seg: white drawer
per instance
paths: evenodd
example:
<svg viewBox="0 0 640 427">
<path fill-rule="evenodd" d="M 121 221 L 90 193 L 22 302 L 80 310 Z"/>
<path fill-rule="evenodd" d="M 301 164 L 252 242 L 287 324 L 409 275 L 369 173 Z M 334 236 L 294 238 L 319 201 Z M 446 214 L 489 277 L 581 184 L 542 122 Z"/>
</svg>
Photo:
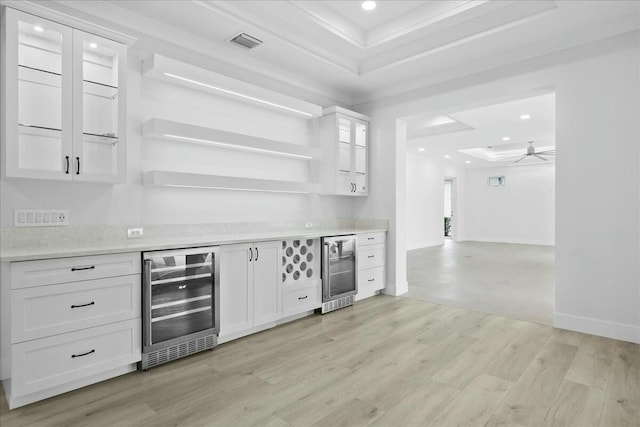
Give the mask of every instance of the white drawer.
<svg viewBox="0 0 640 427">
<path fill-rule="evenodd" d="M 371 245 L 385 243 L 386 241 L 386 232 L 377 232 L 375 233 L 367 233 L 359 234 L 357 238 L 358 246 Z"/>
<path fill-rule="evenodd" d="M 141 273 L 141 257 L 139 252 L 135 253 L 113 254 L 79 257 L 17 262 L 11 263 L 11 283 L 13 289 L 94 279 L 135 274 Z"/>
<path fill-rule="evenodd" d="M 140 361 L 141 351 L 140 320 L 136 319 L 59 335 L 12 345 L 12 397 L 29 394 L 77 380 L 112 369 Z"/>
<path fill-rule="evenodd" d="M 375 291 L 379 290 L 384 289 L 385 285 L 385 267 L 378 267 L 365 270 L 359 270 L 357 275 L 358 287 L 358 292 L 368 293 L 366 291 Z"/>
<path fill-rule="evenodd" d="M 357 260 L 358 264 L 358 270 L 362 270 L 371 268 L 376 267 L 380 267 L 385 265 L 386 247 L 383 243 L 378 245 L 364 246 L 358 248 L 358 256 Z"/>
<path fill-rule="evenodd" d="M 310 285 L 299 286 L 297 285 L 283 287 L 283 316 L 285 317 L 312 310 L 321 306 L 321 282 Z"/>
<path fill-rule="evenodd" d="M 133 275 L 54 285 L 11 290 L 12 310 L 12 343 L 20 342 L 105 324 L 140 317 L 141 307 L 141 276 Z"/>
</svg>

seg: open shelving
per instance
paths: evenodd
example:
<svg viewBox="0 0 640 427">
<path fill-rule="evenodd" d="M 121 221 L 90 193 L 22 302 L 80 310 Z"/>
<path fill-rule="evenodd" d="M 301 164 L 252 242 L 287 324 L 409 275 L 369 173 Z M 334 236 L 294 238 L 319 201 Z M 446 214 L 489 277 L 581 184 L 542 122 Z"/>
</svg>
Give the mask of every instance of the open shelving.
<svg viewBox="0 0 640 427">
<path fill-rule="evenodd" d="M 143 62 L 143 74 L 176 84 L 206 92 L 259 106 L 283 113 L 291 114 L 308 119 L 323 116 L 322 107 L 296 98 L 255 85 L 244 82 L 206 69 L 169 58 L 155 53 L 153 56 Z"/>
<path fill-rule="evenodd" d="M 314 183 L 286 181 L 239 177 L 177 172 L 154 170 L 143 173 L 143 184 L 149 186 L 156 186 L 177 187 L 249 191 L 266 192 L 299 193 L 318 193 L 321 185 Z"/>
<path fill-rule="evenodd" d="M 205 127 L 156 118 L 152 118 L 144 123 L 142 131 L 144 137 L 151 137 L 179 141 L 188 143 L 207 144 L 233 149 L 250 151 L 264 154 L 282 156 L 309 160 L 321 157 L 321 151 L 317 148 L 263 138 Z"/>
</svg>

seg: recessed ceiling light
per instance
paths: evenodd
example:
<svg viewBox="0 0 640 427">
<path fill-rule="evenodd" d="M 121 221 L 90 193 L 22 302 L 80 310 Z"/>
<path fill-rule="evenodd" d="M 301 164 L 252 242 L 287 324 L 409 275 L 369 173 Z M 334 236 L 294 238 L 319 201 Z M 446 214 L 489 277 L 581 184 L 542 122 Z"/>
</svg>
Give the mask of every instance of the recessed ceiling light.
<svg viewBox="0 0 640 427">
<path fill-rule="evenodd" d="M 425 151 L 425 148 L 422 148 L 422 147 L 418 149 L 418 151 L 423 152 Z"/>
<path fill-rule="evenodd" d="M 468 160 L 464 162 L 466 163 L 464 164 L 469 164 L 472 162 Z"/>
<path fill-rule="evenodd" d="M 520 116 L 520 119 L 525 120 L 527 120 L 531 118 L 531 115 L 527 114 L 524 114 Z"/>
<path fill-rule="evenodd" d="M 38 32 L 42 32 L 44 31 L 43 27 L 39 26 L 40 25 L 36 25 L 33 27 L 34 31 Z"/>
<path fill-rule="evenodd" d="M 507 141 L 511 140 L 511 138 L 507 136 L 506 136 L 502 138 L 502 141 Z"/>
<path fill-rule="evenodd" d="M 98 46 L 95 42 L 91 42 L 90 44 L 89 42 L 89 46 L 93 49 L 97 48 Z"/>
<path fill-rule="evenodd" d="M 363 2 L 362 2 L 361 6 L 364 10 L 368 11 L 372 10 L 376 8 L 376 2 L 374 1 L 365 1 Z"/>
<path fill-rule="evenodd" d="M 444 155 L 444 158 L 448 159 L 448 158 L 452 157 L 451 156 L 447 154 L 448 155 Z"/>
</svg>

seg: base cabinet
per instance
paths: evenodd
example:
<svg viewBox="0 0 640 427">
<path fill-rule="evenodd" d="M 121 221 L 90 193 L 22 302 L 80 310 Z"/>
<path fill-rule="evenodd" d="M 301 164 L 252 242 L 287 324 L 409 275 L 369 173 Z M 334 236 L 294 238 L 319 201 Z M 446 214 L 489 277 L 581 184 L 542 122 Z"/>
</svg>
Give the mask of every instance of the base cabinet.
<svg viewBox="0 0 640 427">
<path fill-rule="evenodd" d="M 220 337 L 230 336 L 263 324 L 282 318 L 282 305 L 281 288 L 279 283 L 278 264 L 280 257 L 280 241 L 232 245 L 225 245 L 220 247 L 220 298 L 221 302 L 220 315 Z"/>
<path fill-rule="evenodd" d="M 120 322 L 74 332 L 21 343 L 12 346 L 12 395 L 20 396 L 41 391 L 108 370 L 137 362 L 140 358 L 140 345 L 141 339 L 139 321 L 128 320 Z"/>
<path fill-rule="evenodd" d="M 17 262 L 2 265 L 2 284 L 0 301 L 2 305 L 1 348 L 4 385 L 9 407 L 14 408 L 135 370 L 135 365 L 141 358 L 141 262 L 139 253 L 131 253 Z"/>
<path fill-rule="evenodd" d="M 358 235 L 358 269 L 357 276 L 358 292 L 356 296 L 356 300 L 360 300 L 375 295 L 385 288 L 385 269 L 386 247 L 386 235 L 383 231 L 376 233 L 368 233 Z"/>
</svg>

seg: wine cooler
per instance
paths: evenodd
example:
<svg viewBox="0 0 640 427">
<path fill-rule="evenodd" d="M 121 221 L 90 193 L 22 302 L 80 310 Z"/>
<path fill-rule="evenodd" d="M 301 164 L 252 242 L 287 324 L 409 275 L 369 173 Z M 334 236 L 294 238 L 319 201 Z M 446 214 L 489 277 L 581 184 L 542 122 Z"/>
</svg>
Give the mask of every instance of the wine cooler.
<svg viewBox="0 0 640 427">
<path fill-rule="evenodd" d="M 143 370 L 201 351 L 214 348 L 217 344 L 219 329 L 219 247 L 208 247 L 182 250 L 158 251 L 143 253 L 143 352 L 140 367 Z"/>
</svg>

